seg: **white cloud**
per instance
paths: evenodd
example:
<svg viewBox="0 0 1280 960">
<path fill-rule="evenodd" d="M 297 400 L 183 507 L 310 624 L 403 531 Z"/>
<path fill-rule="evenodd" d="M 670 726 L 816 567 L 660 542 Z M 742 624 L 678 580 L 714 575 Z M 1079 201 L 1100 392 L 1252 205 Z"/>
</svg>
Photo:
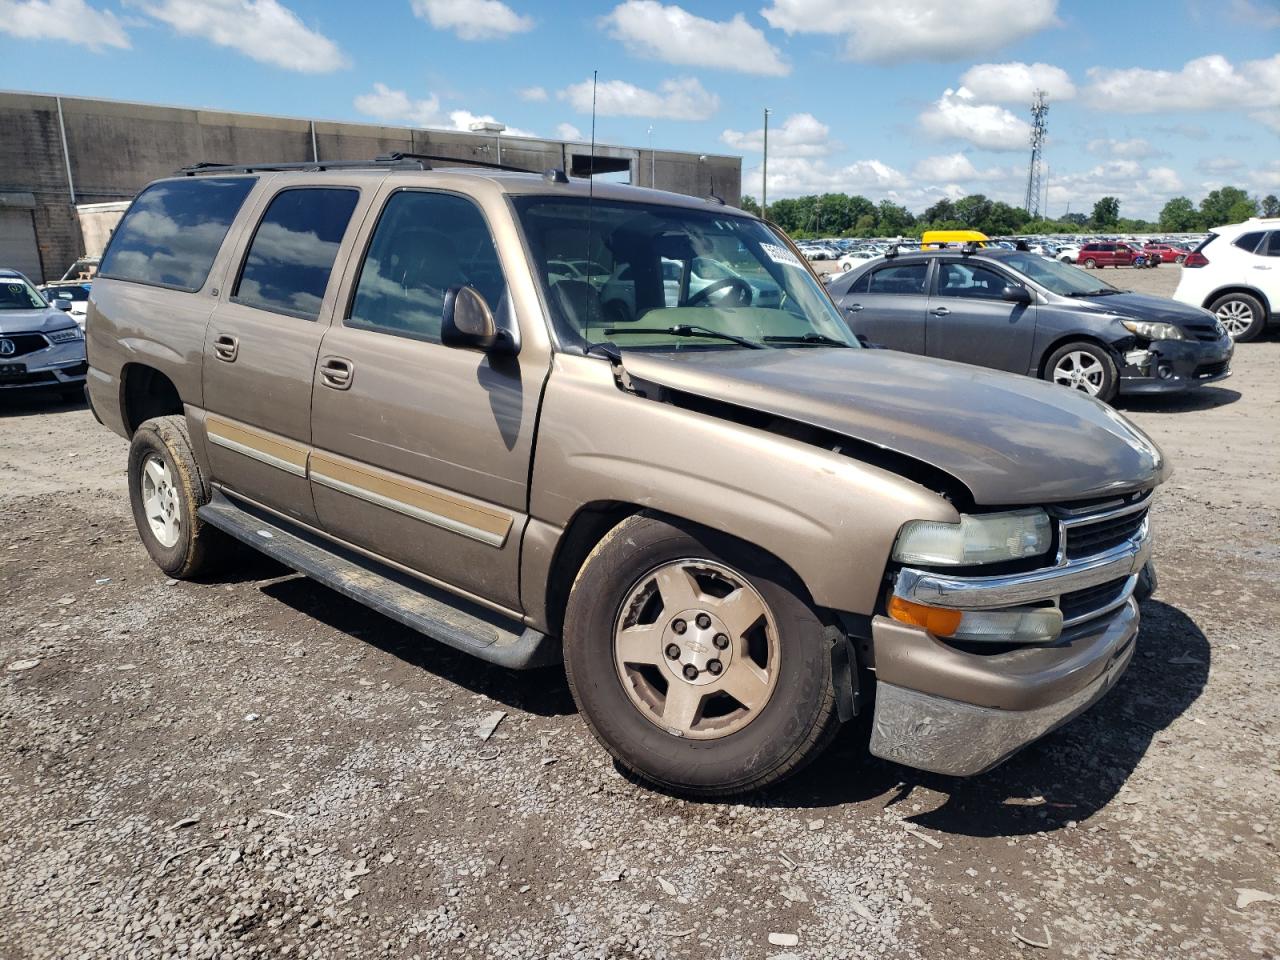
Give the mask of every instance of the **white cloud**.
<svg viewBox="0 0 1280 960">
<path fill-rule="evenodd" d="M 1030 125 L 1003 107 L 991 104 L 980 104 L 968 89 L 961 87 L 955 90 L 947 89 L 939 100 L 919 116 L 919 124 L 928 135 L 941 139 L 962 139 L 984 149 L 1000 151 L 1029 149 Z"/>
<path fill-rule="evenodd" d="M 772 5 L 760 12 L 772 26 L 790 33 L 822 33 L 846 36 L 846 55 L 853 60 L 884 63 L 911 60 L 950 61 L 993 53 L 1008 45 L 1057 24 L 1057 0 L 968 0 L 960 5 L 952 0 L 772 0 Z"/>
<path fill-rule="evenodd" d="M 463 109 L 450 111 L 447 115 L 442 111 L 439 97 L 434 94 L 422 99 L 411 98 L 405 91 L 390 88 L 382 83 L 375 83 L 373 91 L 355 97 L 354 105 L 361 114 L 386 123 L 469 132 L 471 124 L 481 122 L 496 122 L 492 115 L 478 115 Z M 504 136 L 531 137 L 536 135 L 518 127 L 508 126 L 504 132 Z"/>
<path fill-rule="evenodd" d="M 879 197 L 891 195 L 894 191 L 909 186 L 909 180 L 899 171 L 878 160 L 861 160 L 839 167 L 833 167 L 820 160 L 803 157 L 782 157 L 770 162 L 768 184 L 770 198 L 834 192 L 841 192 Z M 744 175 L 744 190 L 750 190 L 751 184 L 760 184 L 761 172 L 758 167 Z"/>
<path fill-rule="evenodd" d="M 584 134 L 575 126 L 569 123 L 561 123 L 556 126 L 555 132 L 557 137 L 562 140 L 580 142 L 585 142 Z"/>
<path fill-rule="evenodd" d="M 967 155 L 960 152 L 950 154 L 925 157 L 917 163 L 912 173 L 914 179 L 935 184 L 969 183 L 979 181 L 997 181 L 1011 177 L 1010 171 L 995 166 L 986 170 L 978 170 Z"/>
<path fill-rule="evenodd" d="M 1238 68 L 1220 54 L 1213 54 L 1188 61 L 1179 71 L 1155 70 L 1140 68 L 1114 69 L 1095 67 L 1087 71 L 1091 82 L 1085 93 L 1087 100 L 1097 109 L 1122 113 L 1152 113 L 1250 108 L 1263 109 L 1280 107 L 1280 53 L 1268 59 L 1242 62 Z"/>
<path fill-rule="evenodd" d="M 427 21 L 434 28 L 440 30 L 452 30 L 462 40 L 484 40 L 505 38 L 513 34 L 531 30 L 534 25 L 533 18 L 518 14 L 508 5 L 497 0 L 413 0 L 412 8 L 416 16 Z"/>
<path fill-rule="evenodd" d="M 443 122 L 439 98 L 433 94 L 425 99 L 411 99 L 404 90 L 394 90 L 379 82 L 374 84 L 373 92 L 360 95 L 355 98 L 354 105 L 361 114 L 389 123 L 402 123 L 421 127 L 438 126 Z"/>
<path fill-rule="evenodd" d="M 548 100 L 548 93 L 544 87 L 538 86 L 533 86 L 519 90 L 518 95 L 522 100 L 530 102 L 543 102 Z"/>
<path fill-rule="evenodd" d="M 632 54 L 678 65 L 731 70 L 759 75 L 784 76 L 791 71 L 777 49 L 766 40 L 763 31 L 749 24 L 740 12 L 726 23 L 695 16 L 677 5 L 665 6 L 657 0 L 626 0 L 601 20 L 612 36 L 622 41 Z"/>
<path fill-rule="evenodd" d="M 1223 157 L 1205 158 L 1196 163 L 1196 169 L 1203 173 L 1214 175 L 1230 173 L 1240 170 L 1244 167 L 1244 163 L 1236 157 Z"/>
<path fill-rule="evenodd" d="M 1267 127 L 1275 133 L 1280 134 L 1280 109 L 1272 109 L 1274 110 L 1256 111 L 1249 115 L 1251 119 Z"/>
<path fill-rule="evenodd" d="M 1139 160 L 1167 156 L 1166 152 L 1157 149 L 1145 139 L 1137 138 L 1122 140 L 1100 138 L 1089 141 L 1086 146 L 1086 150 L 1090 153 L 1100 157 Z"/>
<path fill-rule="evenodd" d="M 841 146 L 830 138 L 830 129 L 811 114 L 801 113 L 790 116 L 780 125 L 770 131 L 769 148 L 771 157 L 813 157 L 826 155 Z M 750 132 L 743 132 L 727 129 L 721 134 L 721 141 L 733 148 L 745 152 L 762 152 L 764 132 L 761 128 Z"/>
<path fill-rule="evenodd" d="M 961 85 L 972 92 L 977 99 L 987 102 L 1029 104 L 1036 90 L 1044 90 L 1050 102 L 1068 100 L 1076 96 L 1076 87 L 1065 70 L 1045 63 L 1008 62 L 999 64 L 991 63 L 974 65 L 961 76 Z"/>
<path fill-rule="evenodd" d="M 708 119 L 719 109 L 720 101 L 718 96 L 705 90 L 696 78 L 685 77 L 666 80 L 661 83 L 658 91 L 647 90 L 621 80 L 606 81 L 599 84 L 596 96 L 596 112 L 602 116 L 659 117 L 669 119 L 699 121 Z M 593 83 L 590 78 L 559 91 L 557 97 L 567 101 L 579 113 L 590 114 L 592 109 Z"/>
<path fill-rule="evenodd" d="M 1104 196 L 1116 196 L 1121 202 L 1121 217 L 1154 219 L 1165 202 L 1184 191 L 1185 185 L 1176 171 L 1167 167 L 1151 167 L 1130 159 L 1118 159 L 1104 162 L 1089 169 L 1072 173 L 1052 175 L 1048 187 L 1049 216 L 1060 216 L 1069 204 L 1072 211 L 1089 213 L 1094 203 Z"/>
<path fill-rule="evenodd" d="M 137 0 L 137 8 L 172 27 L 179 34 L 204 38 L 217 45 L 233 49 L 257 61 L 301 73 L 326 73 L 348 66 L 349 60 L 336 43 L 321 33 L 306 26 L 292 10 L 273 0 Z"/>
<path fill-rule="evenodd" d="M 51 40 L 87 46 L 91 50 L 100 51 L 103 47 L 130 48 L 129 36 L 113 13 L 88 6 L 83 0 L 0 0 L 0 31 L 22 39 Z"/>
</svg>

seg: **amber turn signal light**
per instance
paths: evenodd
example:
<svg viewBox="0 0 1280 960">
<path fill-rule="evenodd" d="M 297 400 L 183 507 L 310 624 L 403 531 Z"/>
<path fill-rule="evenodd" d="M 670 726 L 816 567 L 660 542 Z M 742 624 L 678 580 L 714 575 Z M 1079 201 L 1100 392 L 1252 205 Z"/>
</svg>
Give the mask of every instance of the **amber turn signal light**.
<svg viewBox="0 0 1280 960">
<path fill-rule="evenodd" d="M 959 629 L 963 616 L 962 611 L 933 607 L 909 601 L 895 595 L 889 599 L 888 612 L 890 617 L 900 622 L 920 627 L 937 636 L 947 637 L 952 635 Z"/>
</svg>

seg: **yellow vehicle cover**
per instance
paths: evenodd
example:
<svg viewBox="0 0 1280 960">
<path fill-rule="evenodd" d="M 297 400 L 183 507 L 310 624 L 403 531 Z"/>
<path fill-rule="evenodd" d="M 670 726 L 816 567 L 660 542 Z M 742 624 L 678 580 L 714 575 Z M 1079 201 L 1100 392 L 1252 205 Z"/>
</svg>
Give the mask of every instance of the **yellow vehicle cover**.
<svg viewBox="0 0 1280 960">
<path fill-rule="evenodd" d="M 970 230 L 936 230 L 938 231 L 924 231 L 921 241 L 922 248 L 926 248 L 931 246 L 942 247 L 972 243 L 980 247 L 987 245 L 989 238 L 981 232 Z"/>
</svg>

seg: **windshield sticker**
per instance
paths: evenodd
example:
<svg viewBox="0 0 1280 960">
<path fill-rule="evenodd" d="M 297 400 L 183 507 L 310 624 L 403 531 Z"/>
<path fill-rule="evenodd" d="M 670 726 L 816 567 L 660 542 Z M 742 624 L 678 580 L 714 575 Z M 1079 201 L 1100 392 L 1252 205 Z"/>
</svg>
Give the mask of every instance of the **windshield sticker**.
<svg viewBox="0 0 1280 960">
<path fill-rule="evenodd" d="M 770 259 L 779 264 L 791 266 L 803 269 L 803 265 L 800 262 L 790 251 L 783 247 L 777 245 L 766 243 L 761 243 L 760 246 L 762 250 Z"/>
</svg>

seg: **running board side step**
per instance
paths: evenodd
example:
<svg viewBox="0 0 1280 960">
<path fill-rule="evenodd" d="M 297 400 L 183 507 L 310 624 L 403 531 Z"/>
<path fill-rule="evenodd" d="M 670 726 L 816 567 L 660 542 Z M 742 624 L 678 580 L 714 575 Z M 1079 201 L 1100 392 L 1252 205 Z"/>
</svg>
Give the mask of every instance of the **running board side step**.
<svg viewBox="0 0 1280 960">
<path fill-rule="evenodd" d="M 197 509 L 201 520 L 290 568 L 437 641 L 491 663 L 516 671 L 560 663 L 559 640 L 355 552 L 215 490 L 209 503 Z"/>
</svg>

